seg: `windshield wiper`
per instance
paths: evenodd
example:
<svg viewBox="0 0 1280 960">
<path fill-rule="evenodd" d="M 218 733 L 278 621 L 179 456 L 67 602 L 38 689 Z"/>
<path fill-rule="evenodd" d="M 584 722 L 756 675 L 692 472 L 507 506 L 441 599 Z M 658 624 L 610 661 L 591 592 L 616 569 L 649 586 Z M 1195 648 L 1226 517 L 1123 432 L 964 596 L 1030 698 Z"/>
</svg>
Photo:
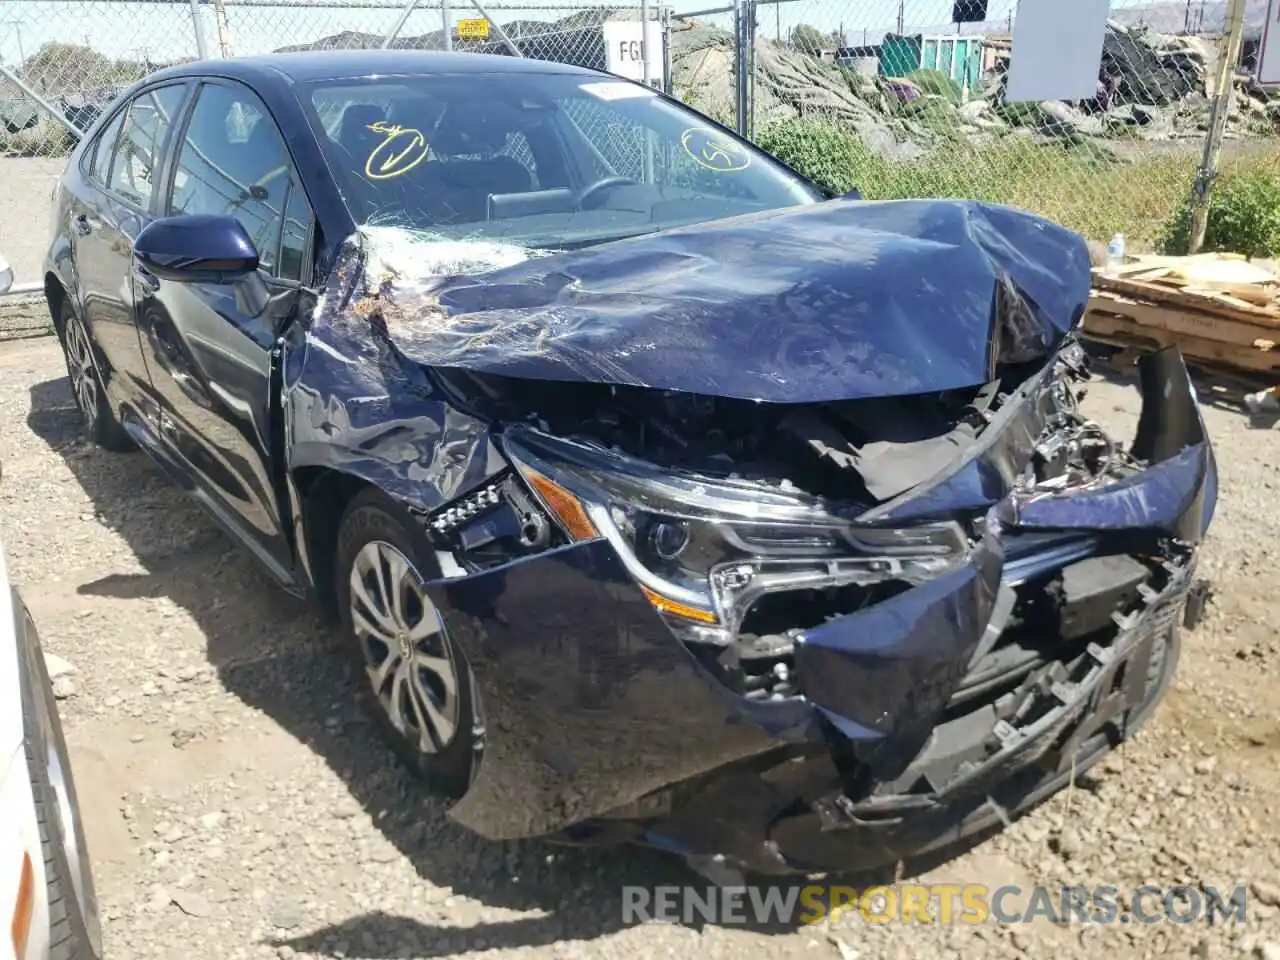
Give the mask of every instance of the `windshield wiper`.
<svg viewBox="0 0 1280 960">
<path fill-rule="evenodd" d="M 655 233 L 668 228 L 667 226 L 650 226 L 643 229 L 608 235 L 571 240 L 566 240 L 562 238 L 544 237 L 531 238 L 528 245 L 535 248 L 559 250 L 563 251 L 581 249 L 616 241 Z"/>
</svg>

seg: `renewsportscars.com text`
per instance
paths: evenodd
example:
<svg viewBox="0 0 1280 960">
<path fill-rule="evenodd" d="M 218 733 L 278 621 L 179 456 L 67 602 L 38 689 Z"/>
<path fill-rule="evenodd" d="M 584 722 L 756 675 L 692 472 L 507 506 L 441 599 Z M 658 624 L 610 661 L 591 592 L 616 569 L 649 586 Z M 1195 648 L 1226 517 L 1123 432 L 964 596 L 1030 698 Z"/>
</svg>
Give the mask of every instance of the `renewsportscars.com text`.
<svg viewBox="0 0 1280 960">
<path fill-rule="evenodd" d="M 1108 885 L 1089 886 L 1079 885 L 1021 887 L 1010 885 L 994 887 L 978 884 L 905 884 L 861 888 L 815 884 L 806 886 L 737 888 L 664 886 L 653 888 L 624 886 L 622 904 L 624 924 L 648 922 L 737 924 L 894 923 L 921 924 L 980 923 L 1020 924 L 1044 919 L 1054 923 L 1178 923 L 1246 921 L 1246 886 L 1223 891 L 1207 886 L 1142 886 L 1126 889 Z"/>
</svg>

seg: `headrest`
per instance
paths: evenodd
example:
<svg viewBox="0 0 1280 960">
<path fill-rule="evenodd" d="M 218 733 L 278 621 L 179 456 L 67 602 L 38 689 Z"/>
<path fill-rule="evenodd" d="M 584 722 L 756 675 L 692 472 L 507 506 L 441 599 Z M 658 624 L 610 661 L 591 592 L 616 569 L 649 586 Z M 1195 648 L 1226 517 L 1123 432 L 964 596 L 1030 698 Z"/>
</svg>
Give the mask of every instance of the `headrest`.
<svg viewBox="0 0 1280 960">
<path fill-rule="evenodd" d="M 465 156 L 478 155 L 488 158 L 502 150 L 515 127 L 511 122 L 514 118 L 499 112 L 452 108 L 447 111 L 428 138 L 432 151 L 449 156 Z"/>
<path fill-rule="evenodd" d="M 355 147 L 376 136 L 368 127 L 378 121 L 384 119 L 384 111 L 375 104 L 354 103 L 349 105 L 343 112 L 339 133 L 339 141 L 348 148 Z"/>
</svg>

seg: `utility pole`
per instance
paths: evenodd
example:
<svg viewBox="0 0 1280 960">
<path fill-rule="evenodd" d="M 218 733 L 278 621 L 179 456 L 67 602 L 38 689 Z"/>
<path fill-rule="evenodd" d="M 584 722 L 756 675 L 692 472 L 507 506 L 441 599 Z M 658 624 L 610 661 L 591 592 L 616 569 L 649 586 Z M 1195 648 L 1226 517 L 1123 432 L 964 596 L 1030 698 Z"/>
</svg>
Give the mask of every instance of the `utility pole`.
<svg viewBox="0 0 1280 960">
<path fill-rule="evenodd" d="M 1208 134 L 1206 138 L 1201 166 L 1197 172 L 1193 189 L 1191 234 L 1188 253 L 1197 254 L 1204 242 L 1213 183 L 1217 175 L 1216 170 L 1232 100 L 1235 70 L 1240 54 L 1244 24 L 1245 0 L 1230 0 L 1227 17 L 1227 31 L 1216 80 Z"/>
<path fill-rule="evenodd" d="M 905 34 L 905 0 L 899 0 L 896 25 L 896 31 L 899 36 Z"/>
<path fill-rule="evenodd" d="M 649 32 L 649 21 L 650 17 L 648 0 L 641 0 L 640 8 L 641 28 L 641 37 L 642 75 L 643 82 L 646 87 L 651 87 L 651 55 L 648 42 Z M 646 160 L 652 155 L 646 152 Z M 646 182 L 653 182 L 649 178 Z"/>
<path fill-rule="evenodd" d="M 223 0 L 213 0 L 213 9 L 220 53 L 221 57 L 225 59 L 233 56 L 231 41 L 231 34 L 227 12 Z"/>
<path fill-rule="evenodd" d="M 201 60 L 208 59 L 208 46 L 205 38 L 201 14 L 199 6 L 200 0 L 189 0 L 191 18 L 197 54 L 197 58 Z"/>
</svg>

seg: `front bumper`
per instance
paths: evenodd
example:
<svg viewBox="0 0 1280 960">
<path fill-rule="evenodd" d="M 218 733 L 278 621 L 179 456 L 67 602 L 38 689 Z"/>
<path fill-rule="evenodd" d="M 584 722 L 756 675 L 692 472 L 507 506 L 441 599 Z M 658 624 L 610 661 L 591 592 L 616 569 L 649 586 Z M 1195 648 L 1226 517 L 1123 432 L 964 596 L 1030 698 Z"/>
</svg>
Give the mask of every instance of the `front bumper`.
<svg viewBox="0 0 1280 960">
<path fill-rule="evenodd" d="M 983 541 L 964 568 L 803 633 L 794 657 L 803 696 L 779 701 L 746 700 L 724 686 L 670 633 L 605 541 L 578 543 L 478 575 L 431 584 L 432 597 L 475 674 L 486 717 L 486 753 L 471 789 L 449 812 L 454 819 L 489 838 L 635 839 L 761 871 L 827 870 L 895 860 L 982 829 L 1045 795 L 1129 732 L 1159 698 L 1177 652 L 1175 629 L 1194 577 L 1195 548 L 1211 520 L 1217 487 L 1214 461 L 1184 365 L 1175 350 L 1143 361 L 1143 415 L 1132 452 L 1151 466 L 1123 483 L 1026 501 L 1010 494 L 988 510 Z M 1066 603 L 1054 636 L 1020 635 L 1010 624 L 1021 583 L 1034 593 L 1047 577 L 1070 585 L 1082 599 Z M 1093 557 L 1139 571 L 1118 589 L 1081 587 Z"/>
</svg>

